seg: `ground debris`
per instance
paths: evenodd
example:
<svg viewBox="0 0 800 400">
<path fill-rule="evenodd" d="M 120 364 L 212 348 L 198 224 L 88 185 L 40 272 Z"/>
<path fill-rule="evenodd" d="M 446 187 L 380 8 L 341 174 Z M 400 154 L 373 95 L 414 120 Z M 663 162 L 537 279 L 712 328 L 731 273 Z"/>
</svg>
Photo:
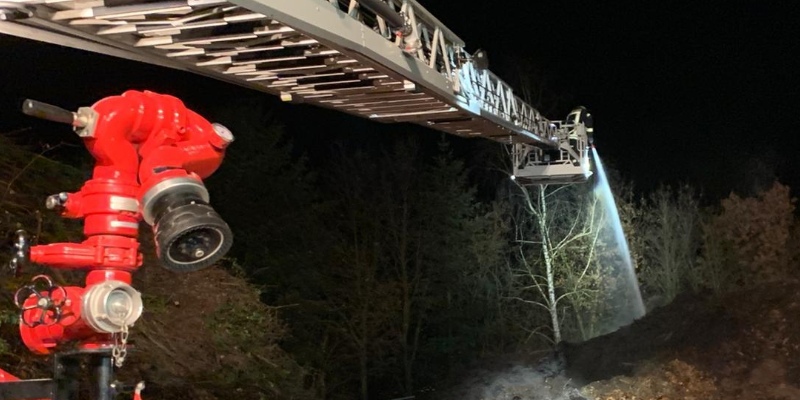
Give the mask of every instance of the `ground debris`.
<svg viewBox="0 0 800 400">
<path fill-rule="evenodd" d="M 800 319 L 788 317 L 797 314 L 800 297 L 800 283 L 794 279 L 756 286 L 720 297 L 691 295 L 682 297 L 622 330 L 569 348 L 568 375 L 584 383 L 582 390 L 590 399 L 615 400 L 690 400 L 757 400 L 800 399 Z M 663 332 L 671 332 L 666 340 Z"/>
<path fill-rule="evenodd" d="M 644 367 L 633 376 L 618 376 L 608 380 L 595 382 L 584 387 L 583 391 L 588 398 L 595 400 L 709 400 L 718 399 L 718 391 L 714 380 L 706 374 L 693 366 L 680 360 L 673 360 L 664 364 L 650 363 Z"/>
</svg>

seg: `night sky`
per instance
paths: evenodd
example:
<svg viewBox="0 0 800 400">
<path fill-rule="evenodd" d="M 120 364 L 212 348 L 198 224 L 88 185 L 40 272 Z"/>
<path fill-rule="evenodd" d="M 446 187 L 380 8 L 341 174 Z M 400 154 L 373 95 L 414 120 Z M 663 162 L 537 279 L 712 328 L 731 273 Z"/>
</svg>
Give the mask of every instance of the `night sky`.
<svg viewBox="0 0 800 400">
<path fill-rule="evenodd" d="M 800 190 L 800 138 L 794 115 L 800 104 L 795 76 L 800 69 L 799 9 L 793 2 L 665 2 L 630 2 L 607 5 L 574 1 L 529 2 L 509 1 L 419 1 L 466 42 L 468 52 L 482 48 L 488 52 L 491 71 L 511 82 L 520 64 L 539 72 L 535 80 L 547 79 L 547 90 L 566 99 L 554 109 L 567 111 L 574 105 L 584 105 L 594 112 L 596 145 L 602 157 L 646 190 L 661 182 L 687 181 L 703 187 L 709 196 L 721 196 L 744 182 L 749 170 L 773 171 L 786 183 Z M 173 93 L 201 112 L 230 97 L 255 96 L 255 92 L 186 73 L 8 37 L 0 36 L 0 116 L 0 133 L 37 124 L 19 114 L 18 103 L 25 96 L 72 108 L 88 105 L 105 96 L 133 88 Z M 400 132 L 407 128 L 377 124 L 311 106 L 283 104 L 272 97 L 276 115 L 301 147 L 325 147 L 327 131 L 342 135 L 357 131 L 365 141 L 384 132 Z M 547 115 L 556 120 L 566 115 Z"/>
</svg>

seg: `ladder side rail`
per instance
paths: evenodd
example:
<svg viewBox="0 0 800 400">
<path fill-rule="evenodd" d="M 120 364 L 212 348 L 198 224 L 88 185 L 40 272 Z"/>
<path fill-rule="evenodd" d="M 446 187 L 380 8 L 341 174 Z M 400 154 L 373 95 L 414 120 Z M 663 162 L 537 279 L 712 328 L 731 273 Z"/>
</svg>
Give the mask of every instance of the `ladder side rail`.
<svg viewBox="0 0 800 400">
<path fill-rule="evenodd" d="M 552 138 L 557 137 L 561 139 L 558 128 L 560 121 L 551 121 L 543 117 L 539 111 L 514 94 L 512 88 L 489 70 L 478 70 L 471 61 L 462 65 L 458 71 L 461 94 L 470 100 L 470 104 L 474 101 L 480 110 L 491 114 L 514 126 L 518 126 L 545 140 L 548 145 L 555 146 L 559 145 Z"/>
<path fill-rule="evenodd" d="M 443 62 L 435 62 L 437 51 L 447 52 L 462 53 L 462 58 L 464 58 L 463 52 L 464 42 L 459 38 L 448 28 L 415 1 L 390 0 L 399 5 L 412 30 L 412 40 L 418 40 L 420 47 L 414 54 L 422 61 L 428 63 L 429 67 L 435 70 L 450 80 L 454 79 L 453 70 L 457 68 L 456 60 L 443 58 Z M 433 32 L 439 32 L 438 41 L 431 40 L 428 36 Z"/>
<path fill-rule="evenodd" d="M 388 0 L 389 2 L 394 4 L 396 9 L 400 9 L 405 4 L 413 8 L 415 14 L 418 21 L 424 24 L 429 28 L 440 28 L 446 40 L 450 43 L 459 48 L 465 48 L 465 42 L 447 27 L 431 13 L 415 0 Z"/>
<path fill-rule="evenodd" d="M 444 99 L 454 99 L 453 79 L 430 68 L 427 63 L 411 54 L 404 53 L 399 49 L 384 45 L 387 39 L 378 33 L 379 27 L 373 17 L 366 18 L 367 10 L 361 10 L 362 18 L 359 20 L 348 16 L 346 10 L 342 10 L 339 4 L 334 5 L 324 0 L 232 0 L 233 3 L 281 22 L 333 48 L 353 51 L 375 63 L 429 90 L 434 94 Z M 375 24 L 375 30 L 364 22 Z"/>
<path fill-rule="evenodd" d="M 378 33 L 388 40 L 393 41 L 400 47 L 408 48 L 407 54 L 418 59 L 450 80 L 455 79 L 454 70 L 458 68 L 458 59 L 466 58 L 463 49 L 465 45 L 463 41 L 418 3 L 411 0 L 377 0 L 382 2 L 386 1 L 387 6 L 405 19 L 409 29 L 408 36 L 402 37 L 397 36 L 389 28 L 384 17 L 373 13 L 364 7 L 359 7 L 359 0 L 328 0 L 331 5 Z M 461 57 L 443 56 L 439 59 L 438 52 L 456 54 Z M 438 40 L 432 39 L 429 35 L 439 32 Z"/>
<path fill-rule="evenodd" d="M 154 59 L 172 60 L 163 57 L 184 57 L 175 65 L 189 70 L 226 78 L 233 74 L 241 81 L 247 74 L 255 77 L 242 83 L 263 90 L 278 91 L 282 85 L 257 80 L 268 75 L 256 70 L 248 72 L 249 64 L 240 62 L 244 67 L 223 69 L 220 65 L 231 64 L 223 58 L 206 61 L 193 61 L 196 49 L 181 52 L 181 48 L 166 55 L 163 50 L 170 48 L 173 34 L 180 34 L 180 27 L 152 35 L 146 33 L 137 40 L 136 27 L 119 30 L 119 36 L 102 34 L 107 28 L 96 28 L 92 25 L 68 25 L 68 19 L 92 23 L 91 18 L 119 18 L 130 13 L 146 15 L 164 13 L 176 7 L 190 9 L 202 2 L 203 6 L 214 4 L 240 6 L 267 20 L 278 21 L 291 31 L 296 31 L 351 58 L 384 71 L 392 77 L 417 86 L 406 90 L 422 90 L 446 103 L 456 105 L 521 138 L 512 140 L 539 142 L 546 146 L 554 147 L 550 125 L 536 120 L 538 111 L 525 111 L 531 108 L 515 95 L 510 86 L 487 69 L 475 69 L 470 54 L 465 52 L 463 42 L 414 0 L 370 0 L 370 7 L 360 7 L 358 3 L 366 0 L 233 0 L 229 3 L 219 0 L 178 0 L 161 2 L 141 2 L 119 7 L 90 7 L 88 3 L 81 3 L 77 9 L 51 8 L 55 12 L 51 21 L 44 15 L 29 20 L 54 25 L 53 29 L 63 29 L 66 35 L 88 35 L 93 40 L 114 42 L 112 46 L 131 49 L 133 53 L 152 55 Z M 419 46 L 409 49 L 386 44 L 410 34 Z M 402 20 L 410 25 L 401 35 L 394 26 L 386 26 L 390 19 L 395 26 Z M 221 40 L 241 40 L 266 34 L 261 28 L 240 39 L 225 38 Z M 386 18 L 381 18 L 373 12 L 376 3 L 387 5 L 378 9 Z M 37 5 L 42 0 L 22 0 L 20 4 Z M 385 28 L 394 39 L 381 34 L 381 19 Z M 287 80 L 284 85 L 297 85 Z"/>
</svg>

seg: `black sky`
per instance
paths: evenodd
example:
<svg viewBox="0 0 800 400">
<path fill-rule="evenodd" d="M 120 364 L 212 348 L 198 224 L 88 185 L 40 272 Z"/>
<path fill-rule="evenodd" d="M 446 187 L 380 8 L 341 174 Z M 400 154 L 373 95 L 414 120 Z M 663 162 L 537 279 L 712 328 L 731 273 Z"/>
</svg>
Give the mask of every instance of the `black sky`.
<svg viewBox="0 0 800 400">
<path fill-rule="evenodd" d="M 800 11 L 795 2 L 520 2 L 500 0 L 477 3 L 456 14 L 445 2 L 428 2 L 427 7 L 472 46 L 485 48 L 489 52 L 490 68 L 501 74 L 528 58 L 557 79 L 550 89 L 567 91 L 575 103 L 586 105 L 594 112 L 598 150 L 645 187 L 660 181 L 687 180 L 705 185 L 709 192 L 721 194 L 738 183 L 752 155 L 774 165 L 781 178 L 796 187 L 800 184 L 800 163 L 795 152 L 800 141 L 792 123 L 798 104 L 798 84 L 795 76 L 800 68 Z"/>
<path fill-rule="evenodd" d="M 756 158 L 762 161 L 795 189 L 800 189 L 799 131 L 794 114 L 800 105 L 796 75 L 800 67 L 799 7 L 792 2 L 618 2 L 606 4 L 572 1 L 419 1 L 466 42 L 470 52 L 482 48 L 488 51 L 491 70 L 510 81 L 519 65 L 530 65 L 547 77 L 550 92 L 569 95 L 572 103 L 588 106 L 595 115 L 597 145 L 601 155 L 646 189 L 661 181 L 674 182 L 683 180 L 704 186 L 711 196 L 723 195 L 741 183 Z M 47 45 L 0 37 L 0 112 L 4 117 L 0 132 L 31 123 L 19 120 L 15 102 L 25 96 L 72 107 L 89 104 L 100 98 L 135 87 L 169 92 L 203 107 L 213 107 L 213 102 L 244 95 L 250 91 L 188 74 Z M 382 130 L 397 132 L 400 128 L 357 121 L 351 117 L 307 106 L 284 105 L 274 100 L 276 112 L 289 132 L 297 135 L 301 143 L 324 142 L 326 130 L 341 132 L 368 130 L 378 136 Z"/>
</svg>

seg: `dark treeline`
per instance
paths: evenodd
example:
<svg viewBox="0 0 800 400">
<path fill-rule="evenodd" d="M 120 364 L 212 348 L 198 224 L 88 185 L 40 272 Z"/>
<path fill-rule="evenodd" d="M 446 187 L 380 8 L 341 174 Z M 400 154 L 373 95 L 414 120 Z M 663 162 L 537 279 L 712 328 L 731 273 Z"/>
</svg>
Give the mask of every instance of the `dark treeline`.
<svg viewBox="0 0 800 400">
<path fill-rule="evenodd" d="M 455 157 L 448 140 L 429 134 L 428 139 L 409 135 L 378 141 L 339 140 L 331 142 L 325 160 L 292 156 L 291 144 L 276 121 L 260 106 L 234 107 L 216 117 L 238 134 L 224 166 L 209 182 L 215 206 L 235 229 L 237 243 L 231 255 L 242 265 L 253 283 L 264 286 L 263 301 L 279 308 L 292 331 L 283 344 L 310 372 L 312 383 L 325 398 L 345 398 L 409 394 L 443 379 L 447 374 L 481 354 L 500 351 L 509 342 L 497 304 L 500 299 L 497 268 L 504 267 L 508 243 L 508 229 L 499 203 L 479 202 L 463 161 Z"/>
<path fill-rule="evenodd" d="M 501 174 L 503 150 L 487 141 L 485 147 L 462 143 L 436 134 L 386 134 L 368 141 L 357 135 L 324 138 L 330 142 L 313 150 L 313 160 L 295 147 L 266 107 L 232 105 L 214 116 L 237 133 L 237 141 L 222 169 L 209 181 L 215 206 L 234 228 L 237 242 L 232 254 L 252 282 L 262 288 L 262 301 L 277 308 L 290 330 L 280 344 L 307 370 L 306 383 L 322 399 L 385 399 L 423 393 L 478 360 L 513 352 L 535 352 L 561 341 L 581 341 L 616 328 L 623 307 L 608 296 L 619 286 L 619 251 L 608 233 L 608 220 L 590 184 L 563 188 L 548 187 L 522 190 Z M 649 194 L 635 194 L 632 184 L 617 176 L 612 183 L 647 308 L 663 305 L 687 290 L 723 293 L 751 283 L 782 276 L 790 270 L 794 256 L 785 246 L 796 231 L 789 189 L 760 175 L 749 177 L 750 188 L 719 203 L 702 197 L 694 188 L 663 186 Z M 750 209 L 770 211 L 759 218 L 747 218 Z M 554 297 L 545 294 L 552 287 Z"/>
</svg>

